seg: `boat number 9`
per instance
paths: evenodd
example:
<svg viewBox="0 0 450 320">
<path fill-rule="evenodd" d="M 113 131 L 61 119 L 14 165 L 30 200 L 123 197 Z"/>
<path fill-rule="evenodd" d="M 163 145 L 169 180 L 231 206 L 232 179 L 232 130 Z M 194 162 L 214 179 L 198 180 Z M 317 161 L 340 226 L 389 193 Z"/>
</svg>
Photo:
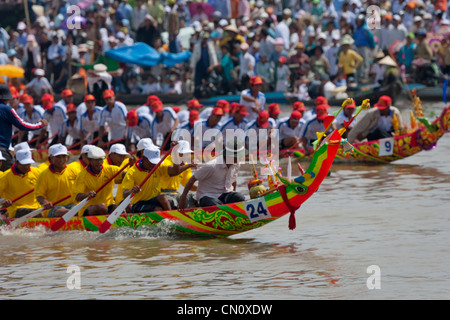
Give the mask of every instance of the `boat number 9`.
<svg viewBox="0 0 450 320">
<path fill-rule="evenodd" d="M 383 139 L 380 139 L 379 142 L 379 156 L 388 156 L 393 154 L 394 139 L 392 138 L 387 138 Z"/>
<path fill-rule="evenodd" d="M 268 209 L 264 198 L 257 198 L 255 199 L 254 199 L 244 203 L 245 208 L 247 216 L 248 216 L 251 222 L 254 222 L 259 220 L 271 218 L 271 215 Z"/>
</svg>

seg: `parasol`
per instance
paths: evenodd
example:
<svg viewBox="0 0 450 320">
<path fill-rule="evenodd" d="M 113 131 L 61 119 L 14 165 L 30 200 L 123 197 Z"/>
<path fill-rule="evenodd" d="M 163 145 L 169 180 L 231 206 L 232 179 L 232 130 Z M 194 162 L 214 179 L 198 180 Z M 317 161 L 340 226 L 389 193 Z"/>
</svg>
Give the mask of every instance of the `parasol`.
<svg viewBox="0 0 450 320">
<path fill-rule="evenodd" d="M 207 3 L 201 2 L 196 2 L 192 4 L 190 4 L 188 8 L 191 16 L 192 17 L 197 14 L 198 7 L 201 7 L 204 13 L 209 17 L 213 14 L 215 10 L 213 6 Z"/>
<path fill-rule="evenodd" d="M 12 78 L 23 78 L 24 76 L 24 70 L 23 68 L 12 65 L 6 64 L 8 65 L 0 65 L 0 76 L 4 76 Z"/>
</svg>

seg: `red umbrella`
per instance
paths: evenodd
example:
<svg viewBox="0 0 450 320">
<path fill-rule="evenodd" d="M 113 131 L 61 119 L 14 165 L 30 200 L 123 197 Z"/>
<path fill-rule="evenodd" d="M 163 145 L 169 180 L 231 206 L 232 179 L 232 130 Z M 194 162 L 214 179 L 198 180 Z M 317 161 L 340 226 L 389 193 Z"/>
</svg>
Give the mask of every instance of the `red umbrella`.
<svg viewBox="0 0 450 320">
<path fill-rule="evenodd" d="M 190 4 L 188 8 L 189 8 L 189 10 L 191 17 L 198 13 L 198 7 L 200 7 L 207 16 L 210 17 L 215 10 L 213 6 L 209 4 L 202 2 L 195 2 L 197 3 Z"/>
</svg>

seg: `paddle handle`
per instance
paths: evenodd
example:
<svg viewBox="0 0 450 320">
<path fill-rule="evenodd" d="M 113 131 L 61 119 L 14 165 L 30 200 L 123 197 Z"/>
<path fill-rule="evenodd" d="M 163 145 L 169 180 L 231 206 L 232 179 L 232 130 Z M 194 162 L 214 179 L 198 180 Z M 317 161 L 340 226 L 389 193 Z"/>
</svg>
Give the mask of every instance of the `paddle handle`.
<svg viewBox="0 0 450 320">
<path fill-rule="evenodd" d="M 34 188 L 32 188 L 32 189 L 23 194 L 16 198 L 11 201 L 13 203 L 17 201 L 26 196 L 34 191 Z M 4 210 L 8 209 L 6 207 L 2 207 L 0 210 Z"/>
</svg>

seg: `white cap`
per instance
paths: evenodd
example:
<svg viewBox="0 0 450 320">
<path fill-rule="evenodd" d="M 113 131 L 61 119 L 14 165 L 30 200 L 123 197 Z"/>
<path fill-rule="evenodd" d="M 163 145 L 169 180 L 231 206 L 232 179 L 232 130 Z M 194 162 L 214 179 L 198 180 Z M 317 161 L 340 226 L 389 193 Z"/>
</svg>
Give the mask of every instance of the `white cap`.
<svg viewBox="0 0 450 320">
<path fill-rule="evenodd" d="M 222 19 L 219 21 L 219 25 L 223 27 L 227 26 L 228 25 L 228 21 L 226 19 Z"/>
<path fill-rule="evenodd" d="M 137 151 L 143 150 L 149 148 L 154 148 L 158 149 L 158 147 L 154 145 L 152 140 L 149 138 L 148 138 L 139 139 L 141 140 L 136 144 Z"/>
<path fill-rule="evenodd" d="M 68 155 L 69 155 L 68 151 L 66 147 L 67 146 L 65 146 L 61 144 L 56 144 L 49 147 L 49 153 L 51 156 Z"/>
<path fill-rule="evenodd" d="M 17 26 L 17 29 L 20 30 L 25 30 L 26 28 L 26 24 L 22 21 L 20 21 Z"/>
<path fill-rule="evenodd" d="M 23 143 L 16 144 L 14 147 L 14 153 L 16 153 L 21 150 L 34 150 L 30 148 L 27 142 L 21 142 Z"/>
<path fill-rule="evenodd" d="M 178 145 L 176 147 L 176 152 L 180 154 L 190 153 L 194 152 L 190 149 L 190 145 L 188 141 L 184 140 L 180 140 L 179 142 L 178 140 Z"/>
<path fill-rule="evenodd" d="M 92 145 L 84 145 L 81 150 L 82 155 L 83 154 L 88 153 L 89 149 L 93 147 Z"/>
<path fill-rule="evenodd" d="M 16 159 L 19 163 L 23 165 L 30 164 L 34 163 L 34 159 L 33 161 L 32 156 L 31 150 L 28 150 L 24 149 L 19 151 L 15 154 Z"/>
<path fill-rule="evenodd" d="M 122 155 L 129 155 L 129 153 L 127 153 L 125 146 L 122 144 L 113 144 L 110 149 L 109 152 L 112 153 L 116 153 Z"/>
<path fill-rule="evenodd" d="M 95 146 L 93 146 L 89 149 L 88 154 L 88 158 L 93 159 L 103 159 L 107 156 L 106 155 L 103 149 L 100 148 Z"/>
<path fill-rule="evenodd" d="M 35 70 L 35 75 L 38 76 L 43 76 L 45 75 L 45 71 L 42 69 L 39 68 Z"/>
<path fill-rule="evenodd" d="M 160 155 L 160 151 L 156 149 L 150 148 L 145 148 L 143 154 L 152 164 L 158 164 L 160 161 L 161 160 Z"/>
</svg>

